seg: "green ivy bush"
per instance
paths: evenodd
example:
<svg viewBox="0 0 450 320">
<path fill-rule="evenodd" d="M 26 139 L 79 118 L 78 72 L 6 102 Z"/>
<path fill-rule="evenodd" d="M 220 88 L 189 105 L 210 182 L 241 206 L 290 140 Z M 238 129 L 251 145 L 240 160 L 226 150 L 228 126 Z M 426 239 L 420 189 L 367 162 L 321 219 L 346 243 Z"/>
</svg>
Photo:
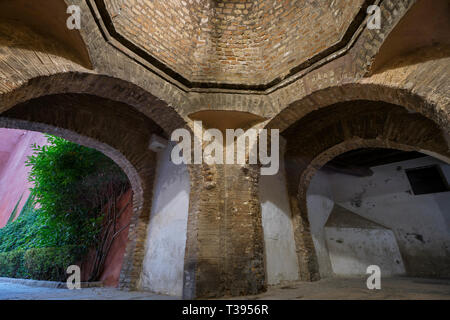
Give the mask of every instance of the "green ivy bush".
<svg viewBox="0 0 450 320">
<path fill-rule="evenodd" d="M 77 263 L 80 258 L 80 250 L 76 247 L 64 247 L 60 248 L 36 248 L 27 250 L 24 255 L 24 268 L 31 279 L 43 280 L 64 281 L 67 279 L 67 275 L 66 271 L 69 266 Z"/>
<path fill-rule="evenodd" d="M 4 277 L 55 281 L 65 281 L 67 277 L 66 271 L 68 266 L 75 264 L 80 257 L 80 252 L 79 248 L 73 247 L 63 247 L 61 248 L 35 248 L 27 250 L 20 249 L 4 253 L 0 253 L 0 276 Z"/>
<path fill-rule="evenodd" d="M 76 144 L 61 138 L 48 135 L 49 145 L 41 146 L 34 146 L 35 154 L 29 158 L 27 165 L 32 167 L 28 178 L 34 185 L 32 194 L 38 207 L 39 221 L 40 226 L 39 233 L 40 241 L 38 245 L 44 247 L 78 246 L 86 251 L 97 243 L 103 219 L 102 209 L 109 199 L 106 195 L 111 192 L 119 192 L 127 187 L 129 183 L 127 177 L 123 172 L 114 162 L 99 151 Z"/>
<path fill-rule="evenodd" d="M 97 150 L 88 148 L 47 134 L 49 144 L 44 146 L 33 145 L 34 154 L 30 156 L 27 165 L 31 167 L 29 179 L 34 185 L 29 199 L 16 220 L 11 219 L 5 227 L 0 230 L 0 276 L 7 277 L 62 281 L 65 279 L 67 266 L 81 260 L 91 248 L 95 248 L 101 241 L 105 205 L 112 199 L 110 195 L 117 195 L 129 188 L 128 178 L 120 168 L 110 159 Z M 16 215 L 17 207 L 12 214 Z"/>
<path fill-rule="evenodd" d="M 17 219 L 13 222 L 9 222 L 6 226 L 0 229 L 0 252 L 7 252 L 18 249 L 27 249 L 44 246 L 41 239 L 39 231 L 44 226 L 41 222 L 39 214 L 34 209 L 33 205 L 34 201 L 32 196 L 30 196 Z"/>
<path fill-rule="evenodd" d="M 24 258 L 25 250 L 16 250 L 4 253 L 0 253 L 0 277 L 19 278 L 29 278 L 28 274 L 25 268 Z"/>
</svg>

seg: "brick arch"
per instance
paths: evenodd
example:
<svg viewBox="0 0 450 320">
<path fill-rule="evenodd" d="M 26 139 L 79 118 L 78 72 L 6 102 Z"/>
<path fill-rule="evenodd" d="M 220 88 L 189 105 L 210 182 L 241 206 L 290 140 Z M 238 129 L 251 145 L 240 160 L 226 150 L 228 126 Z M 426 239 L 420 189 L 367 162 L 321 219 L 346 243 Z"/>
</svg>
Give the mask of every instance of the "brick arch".
<svg viewBox="0 0 450 320">
<path fill-rule="evenodd" d="M 357 148 L 374 147 L 391 148 L 408 151 L 417 151 L 440 157 L 444 161 L 450 162 L 450 149 L 446 134 L 435 122 L 418 113 L 412 113 L 400 106 L 382 102 L 359 100 L 339 103 L 312 112 L 296 123 L 283 133 L 287 141 L 286 154 L 286 166 L 288 182 L 288 189 L 292 212 L 300 270 L 300 278 L 304 280 L 314 280 L 319 278 L 317 262 L 311 236 L 309 232 L 309 224 L 307 210 L 306 194 L 311 180 L 318 169 L 338 155 Z"/>
<path fill-rule="evenodd" d="M 428 101 L 427 99 L 401 86 L 386 85 L 379 83 L 348 83 L 315 91 L 301 99 L 290 104 L 269 121 L 266 128 L 278 128 L 282 132 L 298 121 L 312 112 L 340 102 L 359 100 L 378 101 L 403 106 L 410 111 L 417 112 L 436 122 L 446 131 L 450 131 L 450 114 L 445 110 L 449 107 L 446 104 L 446 99 L 441 99 L 442 103 Z"/>
<path fill-rule="evenodd" d="M 156 122 L 168 135 L 174 129 L 187 126 L 184 120 L 174 108 L 142 88 L 130 82 L 114 77 L 86 72 L 70 71 L 72 72 L 62 72 L 44 76 L 39 76 L 29 79 L 24 83 L 0 95 L 0 114 L 5 111 L 14 106 L 32 99 L 48 95 L 73 93 L 82 94 L 89 94 L 127 104 Z"/>
<path fill-rule="evenodd" d="M 149 220 L 152 197 L 152 192 L 156 163 L 156 154 L 148 149 L 148 143 L 152 134 L 165 135 L 163 129 L 150 119 L 132 107 L 123 103 L 92 95 L 72 93 L 42 96 L 19 104 L 0 114 L 0 125 L 4 127 L 30 130 L 50 133 L 98 150 L 102 152 L 118 164 L 128 176 L 133 189 L 133 214 L 129 230 L 128 242 L 120 276 L 119 287 L 134 288 L 137 284 L 143 259 L 147 225 Z"/>
</svg>

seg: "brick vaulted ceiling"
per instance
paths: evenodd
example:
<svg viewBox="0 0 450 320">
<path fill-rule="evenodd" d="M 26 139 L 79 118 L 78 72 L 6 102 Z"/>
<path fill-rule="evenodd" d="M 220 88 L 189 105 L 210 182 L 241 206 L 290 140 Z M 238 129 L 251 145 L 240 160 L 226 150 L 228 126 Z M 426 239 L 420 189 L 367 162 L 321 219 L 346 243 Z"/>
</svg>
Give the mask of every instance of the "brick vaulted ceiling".
<svg viewBox="0 0 450 320">
<path fill-rule="evenodd" d="M 98 23 L 105 33 L 123 50 L 130 50 L 139 58 L 188 88 L 218 88 L 264 90 L 278 84 L 285 78 L 296 74 L 328 57 L 336 56 L 337 51 L 343 52 L 365 19 L 367 6 L 376 2 L 364 0 L 173 0 L 90 0 L 91 8 L 96 8 L 103 23 Z"/>
</svg>

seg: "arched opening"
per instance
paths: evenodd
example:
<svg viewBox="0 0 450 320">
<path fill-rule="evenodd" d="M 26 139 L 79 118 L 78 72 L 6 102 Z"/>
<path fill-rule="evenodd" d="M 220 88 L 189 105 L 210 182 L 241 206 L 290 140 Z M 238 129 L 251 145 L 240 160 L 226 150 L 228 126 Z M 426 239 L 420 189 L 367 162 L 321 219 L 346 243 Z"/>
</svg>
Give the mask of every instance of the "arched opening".
<svg viewBox="0 0 450 320">
<path fill-rule="evenodd" d="M 64 282 L 69 276 L 66 271 L 70 265 L 77 265 L 80 269 L 80 281 L 97 283 L 110 287 L 117 287 L 127 244 L 129 228 L 133 212 L 133 194 L 130 182 L 125 173 L 109 158 L 97 150 L 79 145 L 58 137 L 34 131 L 0 128 L 1 145 L 0 180 L 0 269 L 2 277 Z"/>
<path fill-rule="evenodd" d="M 395 212 L 403 212 L 400 206 L 388 208 L 395 211 L 385 217 L 394 219 L 389 223 L 377 219 L 367 222 L 371 217 L 365 216 L 359 211 L 355 212 L 351 211 L 351 203 L 359 205 L 358 197 L 364 196 L 363 190 L 377 189 L 371 185 L 378 185 L 378 196 L 382 193 L 380 183 L 394 181 L 393 177 L 380 178 L 384 175 L 378 172 L 374 179 L 369 176 L 376 170 L 382 170 L 369 162 L 375 159 L 375 154 L 361 151 L 370 166 L 361 166 L 350 161 L 345 165 L 339 164 L 339 157 L 351 157 L 345 152 L 355 150 L 377 150 L 385 157 L 396 150 L 401 155 L 427 155 L 431 157 L 404 160 L 412 163 L 407 169 L 431 166 L 439 172 L 447 171 L 449 160 L 447 134 L 433 121 L 418 113 L 409 111 L 401 106 L 378 101 L 356 100 L 330 105 L 309 113 L 283 132 L 286 143 L 285 161 L 288 191 L 292 214 L 293 231 L 298 259 L 299 279 L 310 281 L 337 274 L 343 275 L 342 271 L 333 271 L 329 253 L 323 254 L 324 248 L 328 248 L 326 241 L 318 242 L 316 234 L 325 235 L 324 227 L 341 229 L 345 222 L 346 217 L 361 214 L 362 218 L 349 219 L 360 225 L 366 225 L 373 229 L 385 225 L 395 230 Z M 448 253 L 445 244 L 445 230 L 441 229 L 442 238 L 430 240 L 434 247 L 420 251 L 422 256 L 435 255 L 433 267 L 415 268 L 410 265 L 419 265 L 425 260 L 410 258 L 413 254 L 402 244 L 398 252 L 402 259 L 394 259 L 393 267 L 403 264 L 406 275 L 445 276 L 443 269 L 448 263 L 445 257 Z M 341 180 L 336 185 L 337 194 L 346 190 L 352 190 L 353 194 L 347 198 L 347 207 L 338 202 L 334 206 L 319 193 L 328 191 L 333 183 L 319 181 L 326 171 L 334 170 L 333 176 L 346 177 L 350 174 L 352 178 Z M 428 223 L 428 234 L 446 219 L 441 212 L 447 210 L 448 203 L 444 200 L 430 205 L 434 209 L 425 209 L 414 214 L 420 217 L 429 210 L 435 210 L 426 219 L 431 219 Z M 386 193 L 398 193 L 408 195 L 407 190 L 413 190 L 403 169 L 403 176 L 396 185 L 398 188 L 409 187 L 401 191 L 385 188 Z M 413 230 L 413 226 L 405 225 L 403 230 L 407 230 L 409 241 L 417 241 L 422 244 L 413 234 L 422 234 Z M 352 270 L 357 274 L 356 267 L 347 265 L 345 268 L 348 276 Z M 340 245 L 341 239 L 335 234 L 331 245 Z M 336 208 L 333 216 L 320 214 L 327 209 L 331 211 Z M 410 194 L 415 201 L 424 195 Z M 363 185 L 359 185 L 353 180 L 364 181 Z M 448 198 L 445 189 L 440 194 Z M 383 229 L 393 239 L 394 235 Z M 393 173 L 399 174 L 394 166 Z M 418 161 L 425 161 L 422 167 Z M 353 190 L 358 186 L 361 190 L 357 191 Z M 426 273 L 427 268 L 434 270 Z M 362 250 L 359 243 L 356 248 Z M 449 184 L 443 180 L 442 185 Z M 360 175 L 369 177 L 354 177 Z M 367 200 L 369 206 L 373 203 Z"/>
<path fill-rule="evenodd" d="M 165 147 L 161 152 L 154 148 L 152 142 L 155 137 L 166 144 L 167 135 L 163 129 L 147 116 L 125 103 L 87 94 L 54 94 L 32 99 L 14 106 L 1 114 L 0 121 L 1 127 L 45 132 L 97 150 L 109 157 L 126 173 L 133 191 L 132 212 L 123 260 L 120 272 L 119 287 L 142 289 L 164 294 L 181 295 L 186 237 L 186 227 L 189 202 L 189 176 L 186 166 L 173 168 L 169 158 L 172 146 Z M 171 126 L 180 123 L 180 119 L 172 119 Z M 161 119 L 161 123 L 168 123 L 169 109 L 165 119 Z M 156 105 L 154 112 L 161 106 Z M 162 287 L 156 280 L 163 282 Z"/>
</svg>

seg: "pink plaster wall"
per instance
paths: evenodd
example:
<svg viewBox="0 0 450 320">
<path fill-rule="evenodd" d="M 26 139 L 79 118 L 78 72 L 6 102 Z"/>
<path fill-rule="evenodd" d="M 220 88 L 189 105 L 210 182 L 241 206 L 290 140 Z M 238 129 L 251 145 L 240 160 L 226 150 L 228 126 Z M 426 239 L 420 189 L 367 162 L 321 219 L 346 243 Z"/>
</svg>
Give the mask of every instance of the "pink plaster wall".
<svg viewBox="0 0 450 320">
<path fill-rule="evenodd" d="M 27 200 L 30 193 L 30 188 L 32 185 L 28 180 L 28 175 L 30 168 L 25 165 L 28 156 L 32 155 L 33 151 L 31 145 L 35 143 L 39 145 L 47 144 L 47 140 L 43 134 L 38 132 L 0 128 L 0 228 L 5 226 L 16 204 L 22 196 L 17 212 L 19 213 Z"/>
</svg>

